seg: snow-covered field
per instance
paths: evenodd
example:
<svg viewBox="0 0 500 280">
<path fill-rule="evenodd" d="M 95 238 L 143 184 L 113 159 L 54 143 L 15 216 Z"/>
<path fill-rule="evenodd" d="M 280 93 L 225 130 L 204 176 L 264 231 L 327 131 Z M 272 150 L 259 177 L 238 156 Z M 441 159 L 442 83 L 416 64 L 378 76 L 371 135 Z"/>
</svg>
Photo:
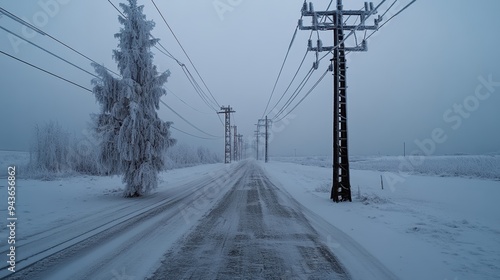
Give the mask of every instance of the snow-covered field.
<svg viewBox="0 0 500 280">
<path fill-rule="evenodd" d="M 496 180 L 500 180 L 500 155 L 491 154 L 493 155 L 474 155 L 440 156 L 406 157 L 398 156 L 355 156 L 350 159 L 350 165 L 351 169 L 380 171 L 383 172 L 404 173 L 416 175 L 428 175 L 446 177 L 480 178 Z M 274 157 L 273 160 L 278 161 L 295 163 L 303 165 L 322 167 L 332 167 L 332 158 L 325 156 L 308 156 L 306 157 Z"/>
<path fill-rule="evenodd" d="M 447 171 L 456 167 L 443 165 L 438 172 L 425 172 L 421 170 L 432 170 L 433 161 L 461 162 L 465 157 L 448 157 L 444 159 L 427 159 L 421 164 L 418 172 L 402 173 L 391 163 L 391 159 L 365 159 L 365 166 L 375 170 L 352 170 L 351 175 L 354 202 L 334 204 L 330 201 L 331 168 L 315 166 L 310 159 L 295 159 L 296 163 L 272 161 L 267 164 L 261 163 L 275 185 L 290 194 L 310 212 L 306 216 L 314 215 L 322 218 L 358 243 L 400 279 L 498 279 L 500 272 L 500 207 L 498 200 L 500 189 L 498 156 L 478 157 L 483 172 L 479 175 L 466 167 L 477 169 L 473 160 L 464 164 L 465 171 L 457 177 Z M 99 213 L 111 213 L 113 209 L 124 209 L 126 200 L 121 197 L 121 181 L 119 177 L 75 176 L 63 177 L 50 181 L 29 180 L 17 177 L 17 194 L 18 218 L 17 239 L 20 245 L 41 233 L 68 226 L 75 221 L 98 218 L 100 222 L 107 217 L 99 218 Z M 135 200 L 129 210 L 147 208 L 158 197 L 182 191 L 179 186 L 211 173 L 215 174 L 225 167 L 222 163 L 172 170 L 162 174 L 157 196 Z M 324 240 L 333 252 L 339 252 L 339 258 L 348 246 L 343 244 L 349 240 L 332 231 Z M 0 165 L 3 170 L 12 164 L 22 164 L 28 160 L 26 154 L 0 152 Z M 152 272 L 146 269 L 142 272 L 118 265 L 107 267 L 110 276 L 122 275 L 135 276 L 140 279 Z M 183 217 L 180 223 L 186 230 L 214 204 L 218 196 L 213 195 L 214 201 L 196 207 L 200 209 L 191 217 Z M 340 259 L 351 270 L 364 265 L 353 259 Z M 0 186 L 1 197 L 6 197 L 6 172 L 2 170 Z M 7 216 L 7 199 L 0 199 L 0 215 Z M 389 187 L 386 179 L 396 175 L 401 179 Z M 1 226 L 0 236 L 4 241 L 8 234 L 6 226 Z M 384 173 L 385 189 L 381 190 L 380 177 Z M 155 248 L 156 255 L 161 255 L 160 248 Z M 394 169 L 383 169 L 378 166 L 390 166 Z M 359 161 L 353 161 L 354 168 Z M 6 243 L 1 246 L 4 252 Z M 149 258 L 148 262 L 157 261 Z"/>
</svg>

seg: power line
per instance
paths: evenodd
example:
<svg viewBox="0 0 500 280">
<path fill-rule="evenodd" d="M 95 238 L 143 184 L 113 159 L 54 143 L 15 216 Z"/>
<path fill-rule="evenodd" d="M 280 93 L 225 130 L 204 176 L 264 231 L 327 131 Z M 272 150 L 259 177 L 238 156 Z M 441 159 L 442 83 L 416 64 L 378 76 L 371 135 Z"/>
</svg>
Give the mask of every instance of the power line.
<svg viewBox="0 0 500 280">
<path fill-rule="evenodd" d="M 0 53 L 13 59 L 57 78 L 80 88 L 87 91 L 92 93 L 92 90 L 81 85 L 77 83 L 67 79 L 52 72 L 44 69 L 0 50 Z M 12 32 L 0 26 L 1 29 L 21 39 L 42 50 L 67 63 L 99 79 L 99 77 L 95 75 L 61 57 L 34 43 L 28 40 L 23 38 Z M 164 102 L 161 99 L 160 102 L 187 123 L 199 131 L 214 138 L 210 138 L 200 137 L 186 132 L 176 128 L 172 127 L 173 129 L 191 136 L 203 139 L 218 139 L 222 138 L 205 132 L 194 125 L 174 110 Z M 28 24 L 20 19 L 21 20 L 15 20 L 31 28 L 34 28 Z M 17 18 L 15 15 L 11 14 L 7 11 L 0 7 L 3 13 L 11 15 Z M 32 29 L 43 35 L 49 35 L 38 29 Z M 96 62 L 82 54 L 78 52 L 81 55 L 95 63 Z M 63 44 L 65 44 L 52 37 L 51 38 Z M 116 8 L 113 3 L 108 0 L 112 5 Z M 66 45 L 74 51 L 77 52 L 77 51 Z M 111 72 L 115 73 L 108 69 Z"/>
<path fill-rule="evenodd" d="M 311 41 L 309 41 L 308 51 L 315 51 L 317 56 L 319 52 L 326 51 L 333 52 L 333 56 L 331 68 L 334 72 L 334 77 L 333 108 L 334 112 L 333 133 L 333 182 L 330 198 L 336 202 L 345 201 L 352 201 L 351 192 L 349 160 L 348 153 L 347 101 L 346 60 L 346 51 L 367 51 L 366 30 L 375 30 L 368 38 L 387 23 L 387 21 L 380 25 L 383 20 L 382 15 L 374 20 L 374 25 L 365 25 L 366 20 L 371 17 L 386 0 L 382 0 L 374 9 L 373 3 L 365 2 L 363 11 L 347 10 L 343 10 L 342 0 L 337 0 L 337 10 L 333 11 L 315 11 L 312 4 L 308 6 L 305 2 L 302 11 L 302 16 L 309 16 L 313 18 L 311 26 L 303 26 L 302 19 L 298 22 L 300 30 L 333 31 L 334 39 L 333 47 L 323 47 L 319 39 L 317 47 L 312 47 Z M 360 24 L 356 26 L 357 18 L 352 26 L 343 21 L 343 15 L 354 15 L 360 19 Z M 324 15 L 331 16 L 332 20 L 331 23 L 318 24 L 318 15 Z M 357 40 L 357 31 L 365 30 L 365 38 L 359 47 Z M 345 42 L 353 33 L 355 37 L 355 47 L 346 47 Z M 399 14 L 417 0 L 414 0 L 400 11 L 390 18 L 389 21 Z M 299 102 L 294 108 L 298 106 L 310 93 L 309 91 Z M 389 11 L 396 2 L 395 0 L 384 15 Z M 345 37 L 344 32 L 350 30 L 349 34 Z M 321 79 L 326 75 L 326 71 Z M 313 88 L 317 86 L 317 82 Z"/>
<path fill-rule="evenodd" d="M 3 8 L 0 7 L 0 11 L 9 17 L 14 20 L 44 36 L 46 36 L 55 41 L 74 52 L 88 60 L 96 64 L 100 64 L 94 60 L 75 49 L 65 43 L 45 32 L 36 27 L 13 14 Z M 121 75 L 105 67 L 107 70 L 114 74 L 118 76 L 122 76 Z"/>
<path fill-rule="evenodd" d="M 151 0 L 151 1 L 160 15 L 175 39 L 188 59 L 190 63 L 193 67 L 198 76 L 208 91 L 210 95 L 217 105 L 219 107 L 221 107 L 206 84 L 199 72 L 184 48 L 168 23 L 158 7 L 154 1 L 155 0 Z"/>
<path fill-rule="evenodd" d="M 116 11 L 122 15 L 122 17 L 127 18 L 123 13 L 123 12 L 116 7 L 113 3 L 114 2 L 112 2 L 109 0 L 107 1 L 113 6 Z"/>
<path fill-rule="evenodd" d="M 170 126 L 171 129 L 172 127 L 172 129 L 187 135 L 193 137 L 206 140 L 217 140 L 222 138 L 224 137 L 211 138 L 198 136 L 184 131 L 177 128 L 173 126 Z"/>
<path fill-rule="evenodd" d="M 415 0 L 412 1 L 387 20 L 382 23 L 376 30 L 372 31 L 369 36 L 366 37 L 366 41 L 367 40 L 373 36 L 376 33 L 390 21 L 400 14 L 409 7 L 417 1 Z M 398 0 L 395 0 L 390 6 L 384 13 L 383 15 L 387 14 L 389 11 L 394 5 Z M 351 52 L 349 51 L 345 53 L 347 54 Z M 358 44 L 357 46 L 359 46 Z"/>
<path fill-rule="evenodd" d="M 190 105 L 177 95 L 171 90 L 170 89 L 165 87 L 168 92 L 169 92 L 179 100 L 187 106 L 193 110 L 203 114 L 211 114 L 213 113 L 209 113 L 203 112 L 197 109 Z"/>
<path fill-rule="evenodd" d="M 172 59 L 176 61 L 179 65 L 183 64 L 181 63 L 158 41 L 157 43 L 162 47 L 164 51 L 163 51 L 157 47 L 159 46 L 154 46 L 155 48 L 163 54 Z M 118 13 L 125 19 L 129 18 L 112 2 L 113 1 L 108 0 L 107 0 Z M 157 38 L 156 38 L 150 34 L 150 37 L 155 40 L 157 40 Z"/>
<path fill-rule="evenodd" d="M 273 111 L 278 105 L 285 96 L 288 91 L 295 80 L 302 67 L 309 52 L 308 53 L 307 49 L 301 61 L 299 66 L 296 71 L 292 79 L 283 93 L 279 99 L 275 104 L 272 109 L 269 110 L 269 112 Z"/>
<path fill-rule="evenodd" d="M 44 72 L 55 77 L 74 85 L 83 89 L 87 91 L 91 92 L 93 91 L 85 87 L 67 79 L 60 76 L 42 68 L 34 65 L 28 62 L 11 55 L 0 50 L 0 53 L 5 55 L 11 58 L 30 66 L 34 68 Z"/>
<path fill-rule="evenodd" d="M 274 119 L 275 119 L 285 111 L 298 96 L 305 86 L 311 77 L 313 73 L 316 69 L 315 67 L 311 67 L 311 68 L 304 78 L 295 90 L 287 101 L 283 106 L 273 118 Z M 326 57 L 329 53 L 324 54 L 319 60 L 318 58 L 318 63 Z"/>
<path fill-rule="evenodd" d="M 374 10 L 370 11 L 364 19 L 346 36 L 338 44 L 334 46 L 330 52 L 335 50 L 339 48 L 339 46 L 343 44 L 350 36 L 355 35 L 356 30 L 362 27 L 367 19 L 387 0 L 383 0 Z M 282 112 L 288 108 L 293 100 L 299 95 L 297 94 L 303 89 L 300 89 L 299 92 L 296 91 L 288 100 L 275 116 L 274 119 L 276 119 Z M 300 66 L 291 82 L 288 87 L 283 94 L 271 111 L 276 107 L 285 95 L 299 71 L 307 55 L 307 51 L 303 59 Z M 311 74 L 311 70 L 306 76 L 303 80 L 307 79 L 308 80 L 312 73 Z M 314 30 L 311 30 L 310 39 L 311 37 Z M 324 56 L 316 62 L 318 62 L 324 58 Z M 330 1 L 329 8 L 333 1 Z M 300 88 L 302 83 L 298 85 Z M 302 88 L 306 85 L 304 84 Z M 417 0 L 413 0 L 413 2 L 415 1 Z M 367 39 L 370 37 L 366 38 Z"/>
<path fill-rule="evenodd" d="M 4 8 L 0 7 L 0 13 L 2 13 L 6 15 L 10 18 L 16 21 L 21 24 L 26 26 L 40 34 L 46 36 L 44 35 L 49 35 L 47 34 L 38 28 L 20 18 L 6 10 Z"/>
<path fill-rule="evenodd" d="M 390 10 L 398 1 L 399 0 L 394 0 L 393 2 L 381 16 L 383 18 Z"/>
<path fill-rule="evenodd" d="M 292 46 L 298 30 L 298 24 L 296 27 L 290 43 L 283 61 L 279 72 L 275 82 L 270 96 L 266 105 L 266 107 L 261 118 L 263 118 L 266 113 L 269 106 L 271 100 L 275 91 L 277 84 L 280 78 L 285 64 Z"/>
<path fill-rule="evenodd" d="M 273 111 L 279 104 L 286 94 L 295 80 L 302 67 L 309 52 L 307 49 L 292 79 L 283 93 L 279 99 L 273 107 L 269 112 Z M 313 33 L 313 31 L 311 31 L 309 37 L 309 41 L 312 37 Z"/>
<path fill-rule="evenodd" d="M 281 108 L 275 115 L 272 119 L 276 119 L 278 117 L 287 109 L 303 88 L 304 88 L 308 81 L 311 77 L 314 71 L 314 69 L 312 66 L 306 75 L 299 84 L 288 100 L 286 102 Z"/>
<path fill-rule="evenodd" d="M 204 93 L 199 91 L 200 88 L 196 81 L 187 68 L 184 63 L 183 63 L 176 58 L 160 43 L 158 39 L 151 35 L 152 39 L 157 40 L 158 45 L 165 51 L 163 51 L 155 45 L 156 49 L 166 56 L 176 61 L 181 68 L 188 79 L 188 80 L 202 100 L 209 108 L 216 111 L 209 103 L 205 97 L 204 99 Z M 188 124 L 197 130 L 209 136 L 214 137 L 218 137 L 208 133 L 200 129 L 183 117 L 164 102 L 161 100 L 159 101 Z M 127 18 L 110 0 L 107 1 L 112 5 L 112 7 L 122 15 L 122 17 Z M 195 137 L 197 136 L 191 135 Z"/>
<path fill-rule="evenodd" d="M 201 87 L 191 73 L 188 68 L 183 65 L 182 69 L 184 73 L 197 93 L 200 97 L 211 110 L 217 111 L 217 105 L 215 104 L 211 104 L 210 101 L 211 101 L 207 95 L 206 95 Z"/>
<path fill-rule="evenodd" d="M 383 23 L 379 26 L 378 30 L 373 31 L 368 37 L 367 39 L 369 38 L 384 26 L 393 19 L 400 14 L 409 7 L 417 1 L 415 0 L 413 0 L 399 11 L 388 19 L 388 20 Z"/>
<path fill-rule="evenodd" d="M 155 37 L 150 34 L 152 39 L 156 40 L 161 49 L 157 45 L 154 46 L 159 52 L 172 59 L 176 61 L 183 71 L 184 75 L 185 75 L 192 86 L 195 90 L 195 91 L 206 105 L 212 110 L 217 111 L 219 106 L 217 102 L 210 99 L 199 85 L 195 78 L 192 75 L 186 65 L 172 55 L 161 43 L 158 38 Z M 108 1 L 113 7 L 117 11 L 125 18 L 128 18 L 109 0 Z M 214 105 L 210 104 L 211 101 Z"/>
<path fill-rule="evenodd" d="M 284 119 L 285 118 L 299 106 L 309 95 L 319 84 L 324 78 L 328 72 L 329 70 L 328 68 L 322 75 L 319 79 L 305 95 L 295 106 L 282 117 L 275 121 L 278 122 Z"/>
<path fill-rule="evenodd" d="M 85 87 L 67 79 L 60 76 L 42 68 L 32 64 L 28 62 L 11 55 L 0 50 L 0 53 L 20 62 L 21 62 L 38 70 L 46 73 L 59 79 L 76 86 L 89 92 L 93 93 L 93 91 L 92 90 Z M 199 131 L 203 133 L 212 137 L 214 138 L 209 138 L 201 137 L 191 134 L 176 128 L 172 127 L 173 129 L 191 136 L 203 139 L 213 140 L 222 138 L 223 137 L 218 137 L 205 132 L 198 128 L 190 122 L 184 118 L 169 106 L 161 100 L 159 101 L 168 108 L 182 119 L 187 123 Z"/>
<path fill-rule="evenodd" d="M 84 72 L 96 78 L 99 78 L 96 75 L 82 68 L 67 60 L 40 46 L 24 38 L 1 26 L 0 25 L 0 29 L 1 29 L 12 35 L 17 37 L 22 40 L 32 45 L 61 60 L 67 63 Z"/>
<path fill-rule="evenodd" d="M 292 37 L 291 41 L 280 70 L 278 76 L 276 80 L 270 97 L 268 101 L 262 117 L 268 113 L 268 111 L 267 110 L 273 95 L 278 81 L 280 77 L 285 63 L 290 51 L 292 45 L 296 36 L 298 29 L 298 24 L 297 26 Z M 299 72 L 307 56 L 308 52 L 308 50 L 306 50 L 305 54 L 300 64 L 291 81 L 285 91 L 279 99 L 278 101 L 269 112 L 274 110 L 278 105 L 281 100 L 282 100 L 293 83 Z M 333 0 L 330 0 L 330 1 L 326 9 L 328 11 L 333 2 Z M 327 17 L 328 16 L 323 16 L 321 20 L 322 21 L 326 21 Z M 313 32 L 311 29 L 311 32 L 309 38 L 310 40 L 312 37 Z M 301 15 L 301 19 L 303 18 Z M 319 37 L 319 32 L 318 35 Z"/>
<path fill-rule="evenodd" d="M 193 124 L 181 115 L 178 113 L 172 108 L 168 105 L 162 100 L 160 98 L 160 102 L 171 111 L 180 118 L 192 127 L 198 131 L 211 137 L 213 137 L 217 138 L 219 136 L 213 135 L 204 131 Z"/>
</svg>

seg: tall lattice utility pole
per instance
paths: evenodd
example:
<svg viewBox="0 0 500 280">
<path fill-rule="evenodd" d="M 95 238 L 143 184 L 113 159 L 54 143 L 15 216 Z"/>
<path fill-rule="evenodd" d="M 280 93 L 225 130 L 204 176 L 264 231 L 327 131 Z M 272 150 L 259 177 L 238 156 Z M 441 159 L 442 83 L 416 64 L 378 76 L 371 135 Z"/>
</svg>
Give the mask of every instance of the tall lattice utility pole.
<svg viewBox="0 0 500 280">
<path fill-rule="evenodd" d="M 221 110 L 218 114 L 225 114 L 225 162 L 226 164 L 231 163 L 231 132 L 230 115 L 231 113 L 235 113 L 230 106 L 225 107 L 223 106 L 222 105 Z"/>
<path fill-rule="evenodd" d="M 324 51 L 333 52 L 333 57 L 332 62 L 334 79 L 333 106 L 333 180 L 331 194 L 331 199 L 336 202 L 345 201 L 352 201 L 351 195 L 348 150 L 347 109 L 346 52 L 367 51 L 367 42 L 363 39 L 360 45 L 357 42 L 356 31 L 377 30 L 381 17 L 374 20 L 374 25 L 367 25 L 366 22 L 369 17 L 377 13 L 377 9 L 385 0 L 374 9 L 373 3 L 365 3 L 364 10 L 343 10 L 342 0 L 337 0 L 337 10 L 329 11 L 315 11 L 311 2 L 308 6 L 305 1 L 301 12 L 303 17 L 312 17 L 312 26 L 304 26 L 302 19 L 298 21 L 300 30 L 307 30 L 322 31 L 333 30 L 334 35 L 333 46 L 329 47 L 323 47 L 321 40 L 318 39 L 316 48 L 310 39 L 308 43 L 308 50 L 316 52 L 316 57 L 318 57 L 318 53 Z M 346 47 L 345 43 L 349 35 L 355 35 L 356 43 L 356 47 Z M 359 23 L 350 25 L 344 21 L 344 15 Z M 313 66 L 317 69 L 319 61 L 317 60 Z M 350 32 L 346 37 L 344 31 Z"/>
<path fill-rule="evenodd" d="M 239 151 L 238 150 L 238 142 L 237 125 L 233 126 L 233 134 L 234 132 L 233 141 L 233 160 L 236 161 L 238 160 Z"/>
</svg>

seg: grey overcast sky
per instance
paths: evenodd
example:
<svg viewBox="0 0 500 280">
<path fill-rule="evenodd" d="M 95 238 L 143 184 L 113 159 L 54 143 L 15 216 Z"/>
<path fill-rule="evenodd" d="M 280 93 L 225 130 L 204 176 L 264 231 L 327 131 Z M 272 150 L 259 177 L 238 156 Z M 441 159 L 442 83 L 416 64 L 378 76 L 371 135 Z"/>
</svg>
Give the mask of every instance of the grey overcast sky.
<svg viewBox="0 0 500 280">
<path fill-rule="evenodd" d="M 351 155 L 401 154 L 406 141 L 408 152 L 418 149 L 415 140 L 430 148 L 428 138 L 439 133 L 435 154 L 486 154 L 500 151 L 500 87 L 496 81 L 500 81 L 500 0 L 418 0 L 415 4 L 385 26 L 369 40 L 367 53 L 352 53 L 348 55 L 348 98 L 349 130 Z M 155 0 L 219 103 L 232 106 L 236 112 L 233 119 L 241 132 L 250 143 L 258 119 L 263 112 L 300 15 L 303 0 L 215 0 L 167 1 Z M 33 125 L 55 120 L 70 131 L 78 135 L 86 126 L 90 113 L 97 112 L 98 107 L 92 94 L 0 54 L 0 104 L 0 150 L 28 150 Z M 74 0 L 28 0 L 18 1 L 0 0 L 1 7 L 27 20 L 44 31 L 112 69 L 116 67 L 111 55 L 118 42 L 113 36 L 120 28 L 117 11 L 105 0 L 80 1 Z M 332 134 L 332 77 L 330 72 L 312 93 L 290 116 L 285 123 L 278 123 L 271 141 L 271 155 L 330 155 Z M 168 69 L 173 72 L 166 86 L 191 107 L 184 104 L 171 93 L 162 99 L 192 123 L 209 133 L 223 137 L 223 127 L 216 114 L 201 101 L 175 61 L 154 50 L 156 64 L 161 71 Z M 4 31 L 0 29 L 0 50 L 44 68 L 89 88 L 92 77 L 27 44 L 18 44 Z M 4 15 L 0 17 L 0 25 L 93 72 L 89 62 L 44 36 L 35 34 Z M 310 31 L 299 31 L 271 103 L 271 108 L 286 89 L 305 52 Z M 157 23 L 153 33 L 172 54 L 185 64 L 189 63 L 150 0 L 139 0 L 139 4 L 145 5 L 146 16 Z M 174 132 L 174 138 L 193 146 L 204 145 L 222 154 L 224 139 L 202 140 Z M 163 106 L 160 112 L 161 119 L 173 121 L 175 127 L 196 135 L 204 136 Z M 328 67 L 329 59 L 324 59 L 299 97 L 303 95 Z M 298 82 L 304 77 L 314 61 L 314 54 L 310 52 L 298 77 Z M 364 1 L 344 1 L 344 9 L 361 9 Z M 330 0 L 314 0 L 316 10 L 325 9 Z M 332 33 L 328 31 L 318 34 L 327 46 L 331 41 Z M 400 9 L 410 0 L 400 0 L 392 11 Z M 115 5 L 125 0 L 111 0 Z M 216 10 L 217 5 L 228 9 Z"/>
</svg>

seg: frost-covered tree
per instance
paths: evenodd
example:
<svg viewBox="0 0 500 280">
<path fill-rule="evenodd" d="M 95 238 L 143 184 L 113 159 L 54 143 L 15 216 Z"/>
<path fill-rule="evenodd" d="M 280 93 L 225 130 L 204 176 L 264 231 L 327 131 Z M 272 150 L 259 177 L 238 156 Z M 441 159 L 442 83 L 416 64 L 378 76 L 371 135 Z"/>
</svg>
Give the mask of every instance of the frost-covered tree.
<svg viewBox="0 0 500 280">
<path fill-rule="evenodd" d="M 46 173 L 60 173 L 67 170 L 67 157 L 69 149 L 69 133 L 63 129 L 59 123 L 52 121 L 42 126 L 36 125 L 35 128 L 34 142 L 31 148 L 30 155 L 31 160 L 30 165 L 31 171 Z"/>
<path fill-rule="evenodd" d="M 100 160 L 108 173 L 122 173 L 125 186 L 124 196 L 129 197 L 140 196 L 146 194 L 157 186 L 158 178 L 158 173 L 165 165 L 164 154 L 167 148 L 175 143 L 174 139 L 170 138 L 170 122 L 164 122 L 156 115 L 159 108 L 160 97 L 167 93 L 162 87 L 170 74 L 169 70 L 159 75 L 156 67 L 153 63 L 153 55 L 150 49 L 157 43 L 158 39 L 152 39 L 150 33 L 154 27 L 154 22 L 147 19 L 143 12 L 143 6 L 138 6 L 136 0 L 128 0 L 128 5 L 120 4 L 124 12 L 125 17 L 120 16 L 119 20 L 122 26 L 119 32 L 114 36 L 119 40 L 118 49 L 113 51 L 113 57 L 117 63 L 121 78 L 115 78 L 102 66 L 94 64 L 95 69 L 100 78 L 93 80 L 94 87 L 93 91 L 101 107 L 100 113 L 93 116 L 96 130 L 102 141 L 100 145 Z"/>
</svg>

